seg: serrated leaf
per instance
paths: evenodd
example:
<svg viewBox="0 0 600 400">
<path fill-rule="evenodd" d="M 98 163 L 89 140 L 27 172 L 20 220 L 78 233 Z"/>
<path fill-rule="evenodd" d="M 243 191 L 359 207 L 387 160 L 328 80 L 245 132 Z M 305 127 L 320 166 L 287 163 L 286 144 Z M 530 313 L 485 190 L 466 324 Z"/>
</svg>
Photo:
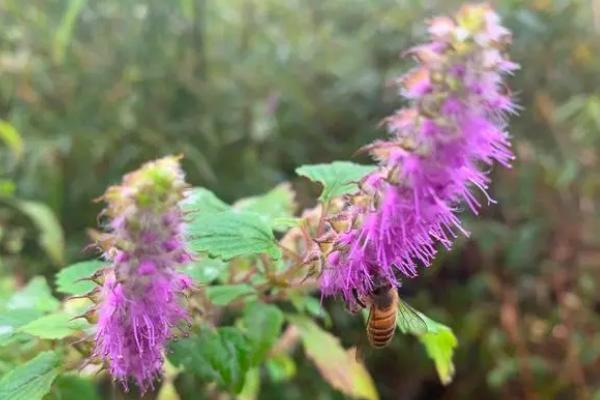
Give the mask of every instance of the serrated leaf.
<svg viewBox="0 0 600 400">
<path fill-rule="evenodd" d="M 284 183 L 277 186 L 270 191 L 262 195 L 242 199 L 235 203 L 234 207 L 240 210 L 258 214 L 267 224 L 275 229 L 285 229 L 290 222 L 289 218 L 292 218 L 295 210 L 294 197 L 294 193 L 289 183 Z"/>
<path fill-rule="evenodd" d="M 241 391 L 244 385 L 246 374 L 251 365 L 251 348 L 248 340 L 237 328 L 231 327 L 224 327 L 219 329 L 219 333 L 223 347 L 225 348 L 228 355 L 228 360 L 221 372 L 226 384 L 230 387 L 237 393 Z"/>
<path fill-rule="evenodd" d="M 107 264 L 106 262 L 98 260 L 87 260 L 89 261 L 78 262 L 62 269 L 56 274 L 56 280 L 57 290 L 60 292 L 73 295 L 80 295 L 88 292 L 95 288 L 96 286 L 92 281 L 79 281 L 82 279 L 90 276 Z"/>
<path fill-rule="evenodd" d="M 230 326 L 216 330 L 202 329 L 199 334 L 170 344 L 169 361 L 175 365 L 184 367 L 186 371 L 194 374 L 207 381 L 214 381 L 222 387 L 238 393 L 243 387 L 246 374 L 250 366 L 249 354 L 250 350 L 248 339 L 237 329 Z"/>
<path fill-rule="evenodd" d="M 257 303 L 253 303 L 245 308 L 242 323 L 243 331 L 234 327 L 222 327 L 216 330 L 208 329 L 202 329 L 198 335 L 172 343 L 169 359 L 173 364 L 184 367 L 187 371 L 199 376 L 205 380 L 217 382 L 220 386 L 238 393 L 243 387 L 248 370 L 259 363 L 265 356 L 279 334 L 283 320 L 280 311 L 274 306 Z"/>
<path fill-rule="evenodd" d="M 228 210 L 230 206 L 217 197 L 214 193 L 207 189 L 202 187 L 197 187 L 190 190 L 186 196 L 185 200 L 181 201 L 181 206 L 184 212 L 193 212 L 206 213 L 219 212 Z"/>
<path fill-rule="evenodd" d="M 245 284 L 236 284 L 234 285 L 224 285 L 210 286 L 206 288 L 207 296 L 211 302 L 215 305 L 221 306 L 225 306 L 237 299 L 243 296 L 247 296 L 256 293 L 253 287 L 249 285 Z"/>
<path fill-rule="evenodd" d="M 5 400 L 41 400 L 44 395 L 50 390 L 51 385 L 58 373 L 58 356 L 53 352 L 42 352 L 34 358 L 26 363 L 15 368 L 4 375 L 0 380 L 0 399 Z"/>
<path fill-rule="evenodd" d="M 458 341 L 451 329 L 446 326 L 429 319 L 428 325 L 435 324 L 436 329 L 419 336 L 419 339 L 424 346 L 428 355 L 434 362 L 440 381 L 445 385 L 449 384 L 452 380 L 455 372 L 455 368 L 452 360 L 454 351 L 458 344 Z"/>
<path fill-rule="evenodd" d="M 356 360 L 355 349 L 344 350 L 337 338 L 322 329 L 308 318 L 301 316 L 293 316 L 287 315 L 288 320 L 298 328 L 306 354 L 315 364 L 323 377 L 331 386 L 352 397 L 363 399 L 378 399 L 377 391 L 371 377 L 363 364 Z"/>
<path fill-rule="evenodd" d="M 397 323 L 399 328 L 402 333 L 415 335 L 424 346 L 428 355 L 434 362 L 440 380 L 444 385 L 448 384 L 452 381 L 455 369 L 452 359 L 454 350 L 458 344 L 457 339 L 450 328 L 429 318 L 421 312 L 416 310 L 402 300 L 399 305 L 399 312 Z"/>
<path fill-rule="evenodd" d="M 280 257 L 281 253 L 270 226 L 256 214 L 232 210 L 215 213 L 198 213 L 188 227 L 188 239 L 190 247 L 197 252 L 206 252 L 212 256 L 227 260 L 239 256 L 246 256 L 254 254 L 265 253 L 276 259 Z"/>
<path fill-rule="evenodd" d="M 268 352 L 279 336 L 283 323 L 283 314 L 277 306 L 255 302 L 247 305 L 244 310 L 242 322 L 246 335 L 249 339 L 252 345 L 253 350 L 252 359 L 253 364 L 257 364 L 265 358 Z"/>
<path fill-rule="evenodd" d="M 192 278 L 196 283 L 204 285 L 213 282 L 228 264 L 218 259 L 213 259 L 206 257 L 187 265 L 182 271 Z"/>
<path fill-rule="evenodd" d="M 366 165 L 362 165 L 345 161 L 337 161 L 327 164 L 304 165 L 295 170 L 298 175 L 306 177 L 311 180 L 322 184 L 323 190 L 319 198 L 320 201 L 325 202 L 340 195 L 354 191 L 358 187 L 355 183 L 371 172 L 375 170 L 376 166 Z"/>
<path fill-rule="evenodd" d="M 72 316 L 62 313 L 56 313 L 47 315 L 32 321 L 20 328 L 19 331 L 44 339 L 61 339 L 78 333 L 90 326 L 86 321 L 80 318 L 72 320 Z"/>
<path fill-rule="evenodd" d="M 13 203 L 18 209 L 30 219 L 39 231 L 39 239 L 38 241 L 40 245 L 55 264 L 59 265 L 63 265 L 64 249 L 65 245 L 63 231 L 59 221 L 52 210 L 46 205 L 42 203 L 31 201 L 26 201 L 20 200 Z"/>
<path fill-rule="evenodd" d="M 59 375 L 54 382 L 53 388 L 48 400 L 101 400 L 95 385 L 91 380 L 82 378 L 76 375 L 68 374 L 63 375 Z"/>
<path fill-rule="evenodd" d="M 6 345 L 12 342 L 15 337 L 18 333 L 18 329 L 22 326 L 40 317 L 43 313 L 39 310 L 33 309 L 20 309 L 16 310 L 6 310 L 0 313 L 0 346 Z"/>
<path fill-rule="evenodd" d="M 217 369 L 213 364 L 220 362 L 226 356 L 222 354 L 221 341 L 218 331 L 203 327 L 201 331 L 196 335 L 183 339 L 171 342 L 169 345 L 168 360 L 175 366 L 182 367 L 188 372 L 198 376 L 207 381 L 215 381 L 221 378 Z"/>
<path fill-rule="evenodd" d="M 61 303 L 51 295 L 51 292 L 45 278 L 37 276 L 33 278 L 27 285 L 27 286 L 15 294 L 7 301 L 7 309 L 35 309 L 41 311 L 56 311 Z"/>
</svg>

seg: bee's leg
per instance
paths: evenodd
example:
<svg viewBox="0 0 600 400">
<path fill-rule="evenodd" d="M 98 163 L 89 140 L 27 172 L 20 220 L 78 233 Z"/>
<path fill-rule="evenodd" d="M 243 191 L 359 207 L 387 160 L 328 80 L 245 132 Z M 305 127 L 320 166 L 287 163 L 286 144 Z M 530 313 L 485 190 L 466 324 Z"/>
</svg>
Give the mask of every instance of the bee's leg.
<svg viewBox="0 0 600 400">
<path fill-rule="evenodd" d="M 367 306 L 363 300 L 361 298 L 358 293 L 356 289 L 352 289 L 352 292 L 355 300 L 358 305 L 360 305 L 361 308 L 366 308 Z"/>
<path fill-rule="evenodd" d="M 351 313 L 352 314 L 357 314 L 361 309 L 361 307 L 354 301 L 347 301 L 345 304 L 347 311 Z"/>
<path fill-rule="evenodd" d="M 359 313 L 358 312 L 362 309 L 367 308 L 365 303 L 358 294 L 358 292 L 354 289 L 352 290 L 353 298 L 351 299 L 347 299 L 346 303 L 346 307 L 349 312 L 353 314 Z"/>
</svg>

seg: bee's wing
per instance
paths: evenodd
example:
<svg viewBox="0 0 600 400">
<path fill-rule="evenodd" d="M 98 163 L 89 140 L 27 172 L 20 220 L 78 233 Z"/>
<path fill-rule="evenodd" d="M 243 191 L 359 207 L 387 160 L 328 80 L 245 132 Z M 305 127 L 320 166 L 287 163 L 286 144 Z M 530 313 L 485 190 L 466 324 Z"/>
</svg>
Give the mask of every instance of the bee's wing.
<svg viewBox="0 0 600 400">
<path fill-rule="evenodd" d="M 398 326 L 403 333 L 410 333 L 416 335 L 421 335 L 427 333 L 428 331 L 427 323 L 425 321 L 419 314 L 420 313 L 410 306 L 410 305 L 399 298 L 398 301 L 398 315 L 397 322 Z"/>
</svg>

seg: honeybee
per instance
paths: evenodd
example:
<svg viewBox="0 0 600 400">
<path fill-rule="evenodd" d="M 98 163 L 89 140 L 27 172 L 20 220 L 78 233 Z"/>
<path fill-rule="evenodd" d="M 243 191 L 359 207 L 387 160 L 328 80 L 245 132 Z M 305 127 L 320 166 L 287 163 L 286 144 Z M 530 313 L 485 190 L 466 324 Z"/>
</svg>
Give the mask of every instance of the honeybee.
<svg viewBox="0 0 600 400">
<path fill-rule="evenodd" d="M 364 308 L 370 307 L 366 325 L 366 332 L 367 338 L 372 347 L 379 349 L 385 347 L 390 343 L 394 336 L 397 325 L 405 333 L 410 333 L 419 335 L 427 332 L 427 324 L 415 309 L 402 300 L 399 296 L 397 289 L 388 281 L 380 277 L 376 277 L 373 287 L 369 295 L 361 298 L 355 293 L 355 299 L 358 305 Z"/>
</svg>

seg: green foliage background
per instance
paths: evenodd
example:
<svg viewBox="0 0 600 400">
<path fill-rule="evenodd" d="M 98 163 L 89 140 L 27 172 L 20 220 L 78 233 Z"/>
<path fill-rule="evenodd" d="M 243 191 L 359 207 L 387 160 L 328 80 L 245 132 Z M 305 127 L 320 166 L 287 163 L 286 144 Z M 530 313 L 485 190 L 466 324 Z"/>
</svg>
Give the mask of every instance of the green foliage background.
<svg viewBox="0 0 600 400">
<path fill-rule="evenodd" d="M 227 202 L 267 191 L 280 182 L 291 180 L 301 206 L 312 206 L 317 191 L 293 173 L 299 165 L 352 158 L 355 150 L 383 133 L 377 123 L 402 104 L 390 82 L 412 64 L 397 55 L 424 38 L 424 18 L 456 10 L 458 2 L 391 0 L 104 0 L 0 1 L 0 159 L 0 252 L 1 258 L 0 303 L 36 275 L 52 276 L 60 267 L 91 256 L 83 250 L 90 241 L 85 229 L 95 226 L 100 206 L 90 201 L 142 162 L 172 153 L 182 153 L 189 182 L 209 188 Z M 600 398 L 599 356 L 600 210 L 600 3 L 596 0 L 503 0 L 493 2 L 514 34 L 513 58 L 523 66 L 510 83 L 523 111 L 510 122 L 517 160 L 512 171 L 496 169 L 493 193 L 500 203 L 486 208 L 482 217 L 467 222 L 473 234 L 416 279 L 405 283 L 403 293 L 415 305 L 453 328 L 460 341 L 455 362 L 456 378 L 450 386 L 442 387 L 418 343 L 410 337 L 398 337 L 389 350 L 365 356 L 382 399 L 540 398 Z M 261 379 L 261 399 L 341 398 L 306 360 L 299 357 L 293 379 Z M 333 320 L 332 328 L 346 347 L 359 342 L 364 335 L 360 319 L 350 317 L 338 303 L 326 303 Z M 0 373 L 7 372 L 21 355 L 0 350 Z M 93 389 L 71 377 L 62 377 L 59 384 L 85 392 Z M 190 382 L 175 382 L 182 387 L 192 387 Z M 98 382 L 105 391 L 109 382 Z"/>
</svg>

